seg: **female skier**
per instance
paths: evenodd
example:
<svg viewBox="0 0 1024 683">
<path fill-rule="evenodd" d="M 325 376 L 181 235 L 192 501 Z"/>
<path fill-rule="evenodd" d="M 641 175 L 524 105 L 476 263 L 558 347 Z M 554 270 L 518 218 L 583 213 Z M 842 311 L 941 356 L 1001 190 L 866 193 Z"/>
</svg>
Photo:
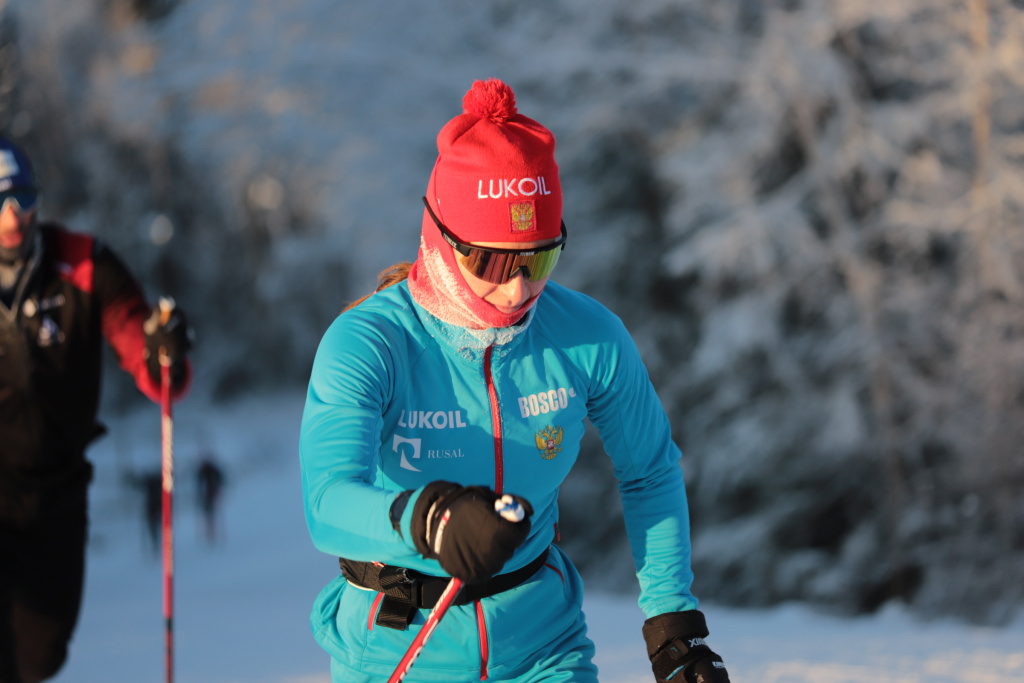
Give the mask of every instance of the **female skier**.
<svg viewBox="0 0 1024 683">
<path fill-rule="evenodd" d="M 580 575 L 558 545 L 557 491 L 578 456 L 586 417 L 596 426 L 614 465 L 641 592 L 639 604 L 648 618 L 642 630 L 657 682 L 729 683 L 723 660 L 706 645 L 707 627 L 691 590 L 689 522 L 679 451 L 671 439 L 669 423 L 630 336 L 618 318 L 591 298 L 548 281 L 567 241 L 553 133 L 517 112 L 513 90 L 499 80 L 476 81 L 463 100 L 464 112 L 445 125 L 438 136 L 439 154 L 428 183 L 417 261 L 384 271 L 378 290 L 339 315 L 324 335 L 314 361 L 301 427 L 300 454 L 306 520 L 316 548 L 340 558 L 341 574 L 318 595 L 311 617 L 315 638 L 330 655 L 333 682 L 385 681 L 401 660 L 451 576 L 467 584 L 410 671 L 408 681 L 597 681 L 593 643 L 587 638 Z M 506 518 L 498 509 L 518 506 L 524 519 Z"/>
</svg>

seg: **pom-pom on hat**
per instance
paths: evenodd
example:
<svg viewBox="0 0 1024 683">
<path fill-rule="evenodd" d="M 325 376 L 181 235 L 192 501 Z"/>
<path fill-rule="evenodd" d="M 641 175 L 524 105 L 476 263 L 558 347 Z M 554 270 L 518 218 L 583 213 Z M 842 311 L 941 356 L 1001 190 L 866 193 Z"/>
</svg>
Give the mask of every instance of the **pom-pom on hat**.
<svg viewBox="0 0 1024 683">
<path fill-rule="evenodd" d="M 560 237 L 562 197 L 557 165 L 554 158 L 555 138 L 548 129 L 534 120 L 518 113 L 514 91 L 499 79 L 476 80 L 463 99 L 463 113 L 450 121 L 440 131 L 437 140 L 439 154 L 428 185 L 427 198 L 439 219 L 463 242 L 530 242 Z"/>
</svg>

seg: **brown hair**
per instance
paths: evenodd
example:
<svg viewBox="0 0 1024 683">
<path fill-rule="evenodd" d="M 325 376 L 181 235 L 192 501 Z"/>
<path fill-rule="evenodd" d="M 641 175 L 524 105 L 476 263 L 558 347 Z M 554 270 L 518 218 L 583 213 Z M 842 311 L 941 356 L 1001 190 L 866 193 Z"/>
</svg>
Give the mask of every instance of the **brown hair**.
<svg viewBox="0 0 1024 683">
<path fill-rule="evenodd" d="M 348 304 L 341 312 L 341 314 L 357 306 L 370 297 L 375 293 L 383 290 L 406 279 L 413 264 L 407 261 L 403 261 L 395 264 L 387 268 L 379 273 L 377 279 L 377 286 L 374 291 Z"/>
</svg>

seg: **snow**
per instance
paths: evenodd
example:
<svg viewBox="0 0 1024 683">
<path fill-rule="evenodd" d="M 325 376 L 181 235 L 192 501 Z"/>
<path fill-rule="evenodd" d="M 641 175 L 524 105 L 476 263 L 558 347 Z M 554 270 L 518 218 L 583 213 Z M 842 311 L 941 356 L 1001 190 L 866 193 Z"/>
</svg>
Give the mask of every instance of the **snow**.
<svg viewBox="0 0 1024 683">
<path fill-rule="evenodd" d="M 311 637 L 307 616 L 315 594 L 337 572 L 335 561 L 312 548 L 303 519 L 297 456 L 297 436 L 304 395 L 295 392 L 253 397 L 222 406 L 187 400 L 175 409 L 175 680 L 199 683 L 329 683 L 328 659 Z M 1024 681 L 1024 620 L 1003 628 L 978 627 L 955 621 L 923 622 L 895 606 L 869 617 L 842 619 L 793 604 L 765 610 L 733 609 L 703 603 L 712 633 L 710 643 L 724 656 L 734 683 L 942 683 L 946 682 L 1005 683 Z M 159 410 L 154 406 L 110 421 L 112 434 L 96 444 L 89 454 L 96 467 L 92 501 L 92 527 L 83 610 L 68 662 L 54 683 L 93 683 L 97 681 L 158 682 L 164 677 L 161 561 L 145 540 L 140 501 L 120 483 L 123 471 L 148 469 L 159 463 Z M 643 619 L 632 593 L 614 594 L 591 591 L 584 602 L 603 683 L 651 682 L 640 631 Z M 209 544 L 203 535 L 190 476 L 202 448 L 210 448 L 225 467 L 227 481 L 218 543 Z"/>
</svg>

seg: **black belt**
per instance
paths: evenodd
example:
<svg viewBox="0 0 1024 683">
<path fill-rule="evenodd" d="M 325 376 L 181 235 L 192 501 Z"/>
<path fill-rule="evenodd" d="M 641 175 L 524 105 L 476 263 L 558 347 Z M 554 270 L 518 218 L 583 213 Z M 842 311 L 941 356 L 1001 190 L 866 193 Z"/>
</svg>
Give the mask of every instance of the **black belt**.
<svg viewBox="0 0 1024 683">
<path fill-rule="evenodd" d="M 408 568 L 338 558 L 342 573 L 349 582 L 360 587 L 383 593 L 384 595 L 375 623 L 381 626 L 403 630 L 407 627 L 417 609 L 433 609 L 451 578 L 431 576 Z M 516 587 L 534 575 L 546 561 L 549 549 L 545 549 L 538 557 L 520 569 L 504 574 L 497 575 L 483 582 L 464 585 L 452 605 L 465 605 Z"/>
</svg>

